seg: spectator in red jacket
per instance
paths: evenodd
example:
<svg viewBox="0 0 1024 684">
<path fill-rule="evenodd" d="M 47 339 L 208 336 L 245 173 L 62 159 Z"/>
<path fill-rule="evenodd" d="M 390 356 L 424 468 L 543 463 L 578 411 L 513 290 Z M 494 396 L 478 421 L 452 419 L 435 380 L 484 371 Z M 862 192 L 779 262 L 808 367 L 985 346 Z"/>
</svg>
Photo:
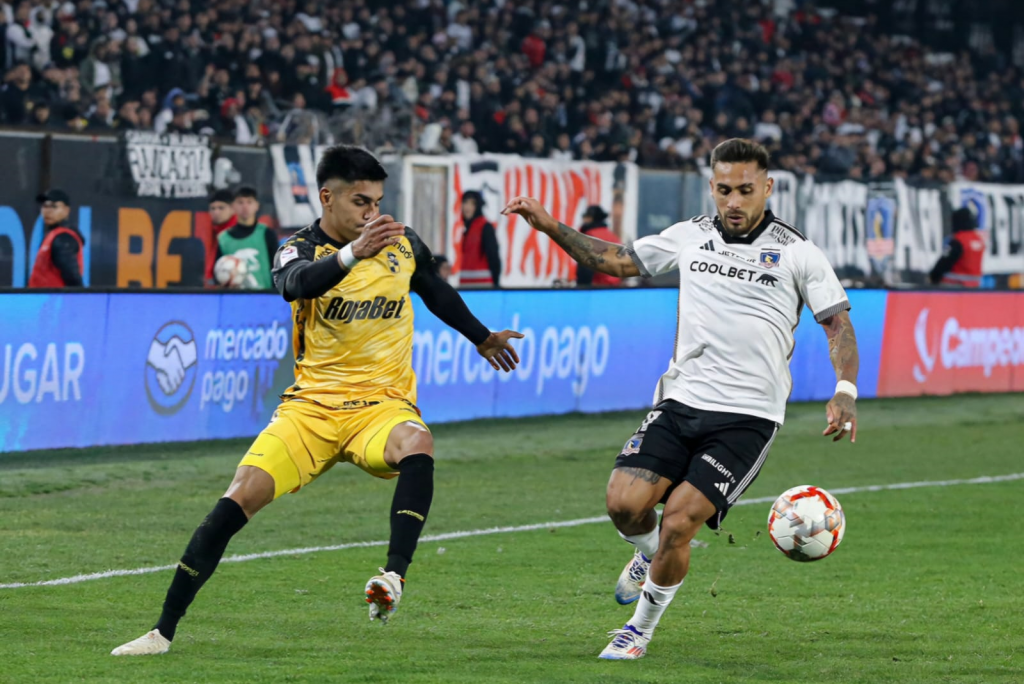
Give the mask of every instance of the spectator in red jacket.
<svg viewBox="0 0 1024 684">
<path fill-rule="evenodd" d="M 500 287 L 501 263 L 499 248 L 494 227 L 483 215 L 484 200 L 481 193 L 471 189 L 462 195 L 462 212 L 465 230 L 462 240 L 462 268 L 460 274 L 460 287 L 495 288 Z"/>
<path fill-rule="evenodd" d="M 977 220 L 972 211 L 966 207 L 955 210 L 952 215 L 952 224 L 953 232 L 941 257 L 930 272 L 930 279 L 933 284 L 941 284 L 946 286 L 975 288 L 980 287 L 983 274 L 983 261 L 986 244 L 984 236 L 978 229 Z"/>
<path fill-rule="evenodd" d="M 68 194 L 62 190 L 52 189 L 38 196 L 37 200 L 41 205 L 41 212 L 44 225 L 44 237 L 35 261 L 29 281 L 29 288 L 42 288 L 81 287 L 83 283 L 83 259 L 84 237 L 69 223 L 70 203 Z"/>
</svg>

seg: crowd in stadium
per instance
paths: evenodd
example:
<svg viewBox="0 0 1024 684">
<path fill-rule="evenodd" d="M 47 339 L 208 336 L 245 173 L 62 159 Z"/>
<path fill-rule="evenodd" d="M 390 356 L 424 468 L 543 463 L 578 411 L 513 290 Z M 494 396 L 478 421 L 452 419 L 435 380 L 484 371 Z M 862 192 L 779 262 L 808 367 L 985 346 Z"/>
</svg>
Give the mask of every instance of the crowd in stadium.
<svg viewBox="0 0 1024 684">
<path fill-rule="evenodd" d="M 253 0 L 80 0 L 3 2 L 5 81 L 0 100 L 3 125 L 92 132 L 128 129 L 202 132 L 244 144 L 286 141 L 358 142 L 378 151 L 389 148 L 427 152 L 506 152 L 563 159 L 632 160 L 650 167 L 696 168 L 716 143 L 731 136 L 753 137 L 768 144 L 780 168 L 868 180 L 898 175 L 926 180 L 1024 182 L 1024 152 L 1019 123 L 1024 115 L 1024 77 L 996 49 L 935 52 L 913 37 L 889 35 L 875 17 L 840 16 L 799 0 L 752 2 L 685 0 L 594 0 L 562 3 L 531 0 Z"/>
</svg>

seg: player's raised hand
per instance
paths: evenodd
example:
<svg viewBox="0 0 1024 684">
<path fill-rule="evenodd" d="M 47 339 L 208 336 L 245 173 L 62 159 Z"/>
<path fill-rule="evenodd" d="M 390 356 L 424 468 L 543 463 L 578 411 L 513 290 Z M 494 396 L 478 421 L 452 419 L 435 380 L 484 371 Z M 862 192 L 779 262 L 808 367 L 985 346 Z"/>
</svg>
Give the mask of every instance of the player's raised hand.
<svg viewBox="0 0 1024 684">
<path fill-rule="evenodd" d="M 520 360 L 515 350 L 509 342 L 511 338 L 521 339 L 525 336 L 517 331 L 505 330 L 501 332 L 492 332 L 486 340 L 477 346 L 478 353 L 487 360 L 495 370 L 502 370 L 509 372 L 515 369 Z"/>
<path fill-rule="evenodd" d="M 851 444 L 856 441 L 857 417 L 855 400 L 851 395 L 844 392 L 837 392 L 826 406 L 826 418 L 829 426 L 823 431 L 823 436 L 834 435 L 833 441 L 839 441 L 849 432 Z"/>
<path fill-rule="evenodd" d="M 510 201 L 502 211 L 502 215 L 517 214 L 521 216 L 534 228 L 543 232 L 551 232 L 557 229 L 558 223 L 544 208 L 538 200 L 528 197 L 516 197 Z"/>
<path fill-rule="evenodd" d="M 359 259 L 364 259 L 372 257 L 388 246 L 396 244 L 405 231 L 404 224 L 397 222 L 391 215 L 380 215 L 365 225 L 362 234 L 352 242 L 352 255 Z"/>
</svg>

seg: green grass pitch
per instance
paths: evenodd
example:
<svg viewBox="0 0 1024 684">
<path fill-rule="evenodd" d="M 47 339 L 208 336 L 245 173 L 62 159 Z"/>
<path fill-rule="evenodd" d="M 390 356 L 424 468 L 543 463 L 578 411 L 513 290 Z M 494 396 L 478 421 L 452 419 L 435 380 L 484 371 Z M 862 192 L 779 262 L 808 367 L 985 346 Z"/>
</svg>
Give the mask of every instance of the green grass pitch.
<svg viewBox="0 0 1024 684">
<path fill-rule="evenodd" d="M 631 553 L 609 522 L 421 543 L 399 613 L 386 628 L 368 621 L 361 587 L 383 561 L 384 548 L 354 548 L 224 564 L 199 595 L 167 656 L 113 659 L 110 649 L 149 630 L 158 613 L 171 571 L 53 586 L 0 589 L 0 682 L 593 682 L 965 683 L 1024 682 L 1024 480 L 852 493 L 839 496 L 847 515 L 846 539 L 833 556 L 819 563 L 795 564 L 774 549 L 764 530 L 769 504 L 739 506 L 729 514 L 724 535 L 701 531 L 688 579 L 662 621 L 644 661 L 600 662 L 607 631 L 621 626 L 632 612 L 613 601 L 614 582 Z M 196 526 L 223 491 L 246 445 L 245 441 L 0 455 L 0 584 L 37 581 L 108 570 L 173 564 Z M 772 497 L 795 484 L 814 484 L 830 489 L 907 482 L 953 480 L 1024 472 L 1024 395 L 862 402 L 858 443 L 833 444 L 821 436 L 823 404 L 793 406 L 763 471 L 745 498 Z M 604 488 L 613 458 L 643 417 L 642 412 L 436 425 L 437 488 L 427 534 L 568 520 L 602 515 Z M 386 539 L 391 484 L 339 466 L 301 493 L 284 497 L 254 519 L 229 546 L 228 555 Z"/>
</svg>

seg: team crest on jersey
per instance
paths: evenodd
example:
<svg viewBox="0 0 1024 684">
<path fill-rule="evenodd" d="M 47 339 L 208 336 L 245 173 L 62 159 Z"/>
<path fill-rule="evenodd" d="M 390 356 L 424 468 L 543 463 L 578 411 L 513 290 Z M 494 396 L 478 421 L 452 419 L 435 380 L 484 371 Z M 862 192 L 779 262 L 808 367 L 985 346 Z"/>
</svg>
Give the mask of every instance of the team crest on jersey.
<svg viewBox="0 0 1024 684">
<path fill-rule="evenodd" d="M 637 436 L 635 435 L 627 441 L 622 450 L 622 455 L 626 456 L 639 453 L 643 438 L 642 436 Z"/>
<path fill-rule="evenodd" d="M 766 268 L 773 268 L 777 266 L 781 259 L 781 254 L 780 250 L 770 249 L 762 249 L 759 258 L 759 263 Z"/>
<path fill-rule="evenodd" d="M 396 255 L 392 252 L 388 252 L 387 255 L 388 267 L 392 273 L 398 273 L 400 270 L 400 264 Z"/>
</svg>

